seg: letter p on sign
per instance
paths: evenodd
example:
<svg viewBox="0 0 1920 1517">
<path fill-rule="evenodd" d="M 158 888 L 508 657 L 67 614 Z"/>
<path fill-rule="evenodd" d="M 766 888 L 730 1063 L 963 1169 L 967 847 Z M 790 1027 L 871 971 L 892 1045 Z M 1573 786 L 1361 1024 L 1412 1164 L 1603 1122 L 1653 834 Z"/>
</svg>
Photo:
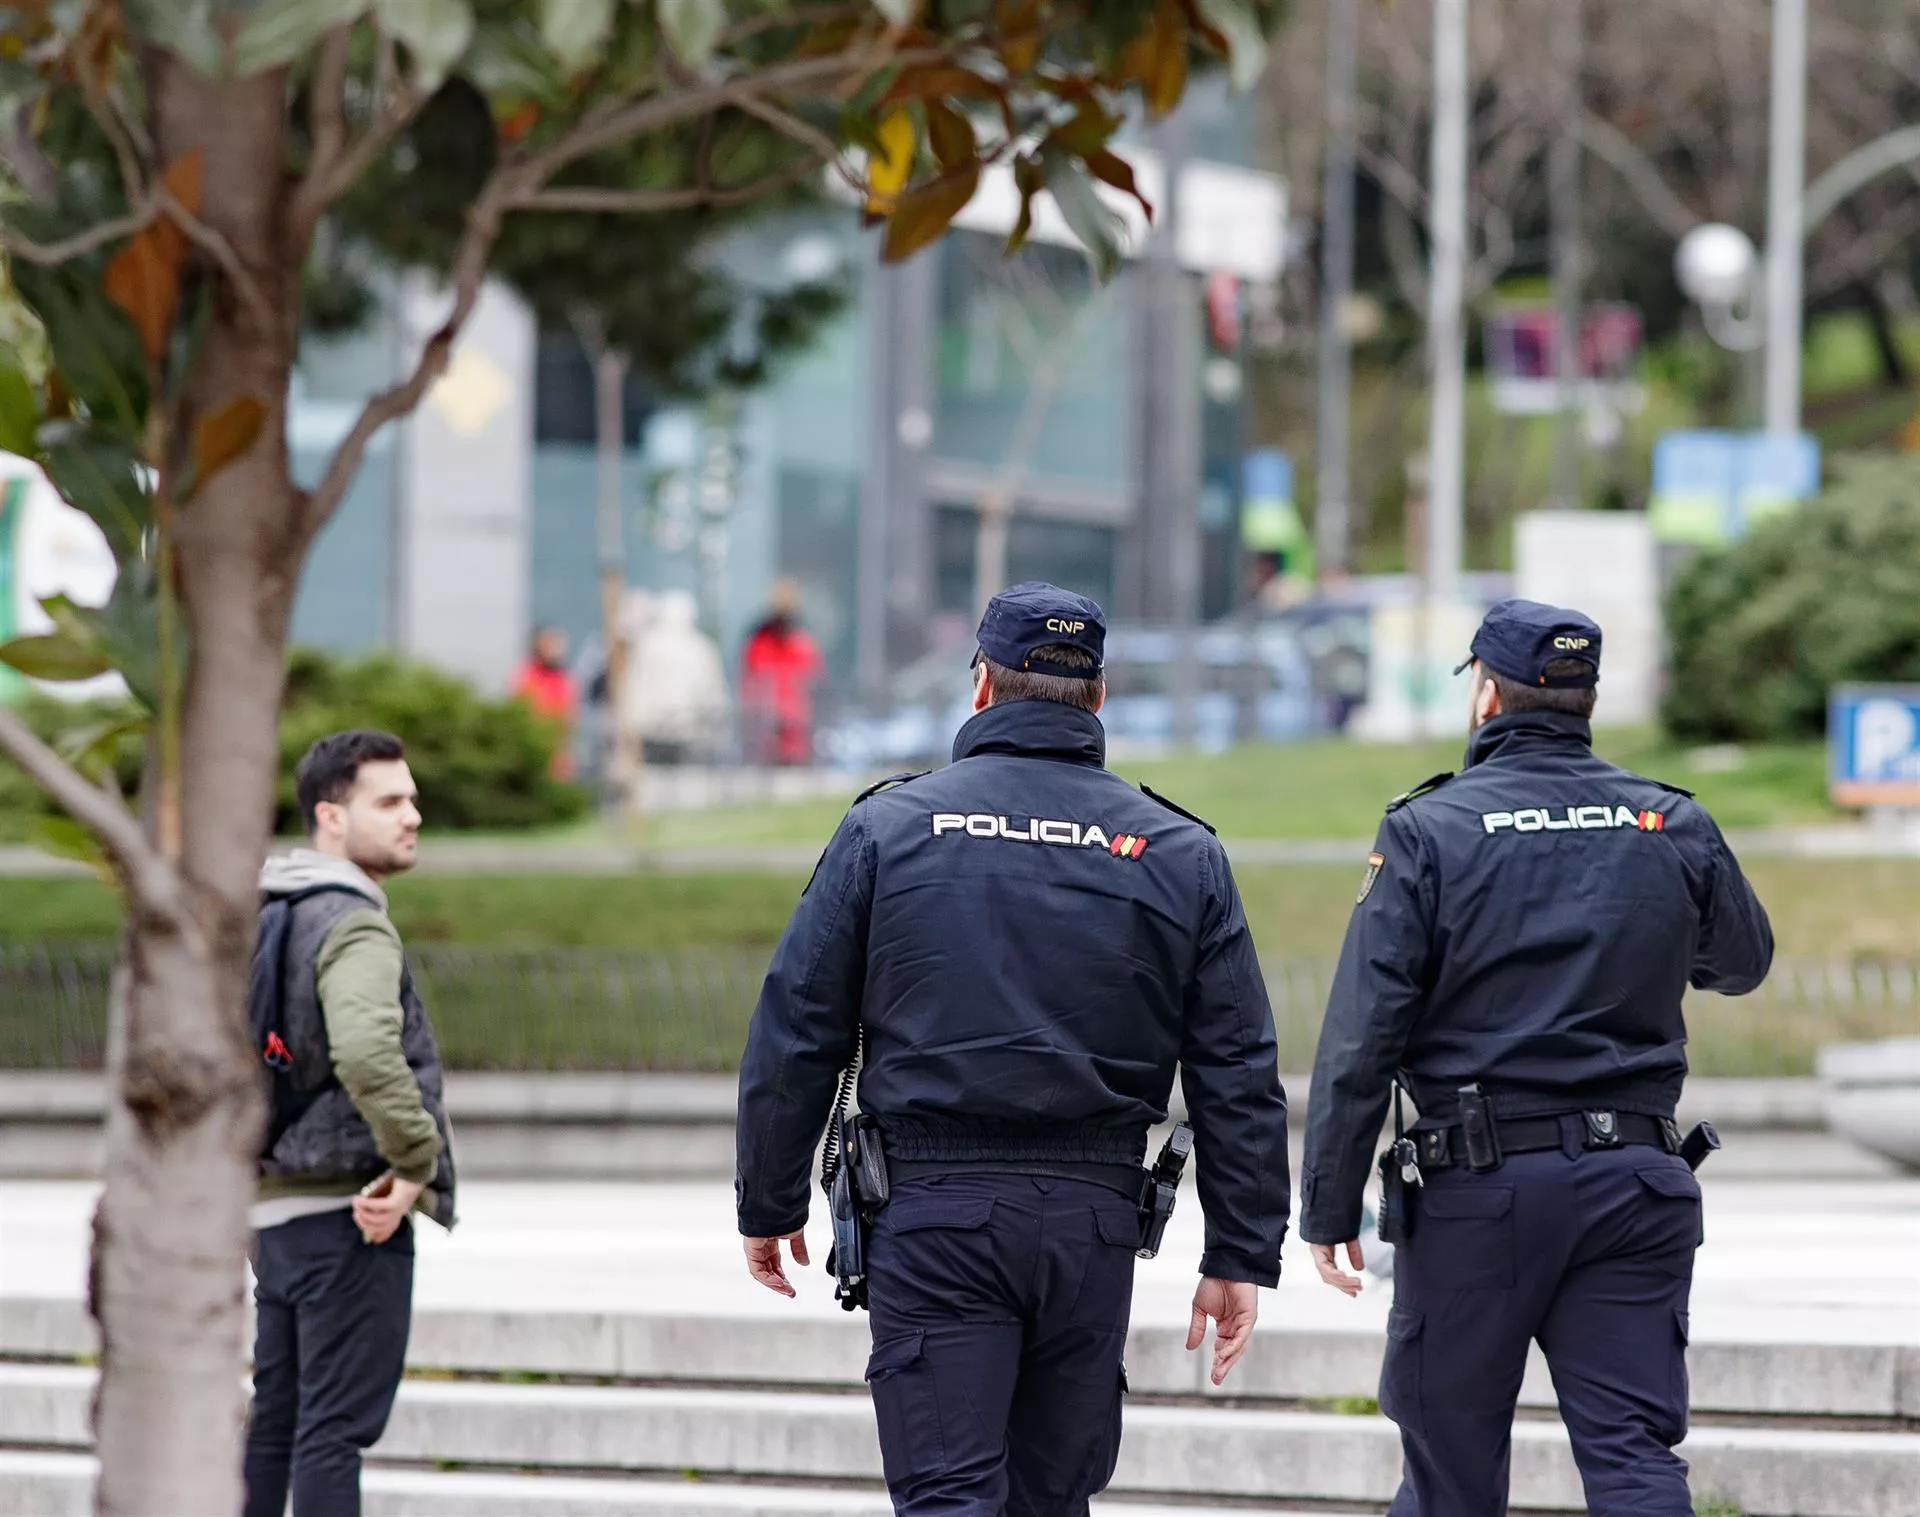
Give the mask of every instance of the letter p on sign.
<svg viewBox="0 0 1920 1517">
<path fill-rule="evenodd" d="M 1896 775 L 1898 762 L 1914 750 L 1916 734 L 1912 715 L 1905 703 L 1887 700 L 1867 700 L 1857 708 L 1854 718 L 1855 769 L 1863 779 L 1890 778 Z"/>
</svg>

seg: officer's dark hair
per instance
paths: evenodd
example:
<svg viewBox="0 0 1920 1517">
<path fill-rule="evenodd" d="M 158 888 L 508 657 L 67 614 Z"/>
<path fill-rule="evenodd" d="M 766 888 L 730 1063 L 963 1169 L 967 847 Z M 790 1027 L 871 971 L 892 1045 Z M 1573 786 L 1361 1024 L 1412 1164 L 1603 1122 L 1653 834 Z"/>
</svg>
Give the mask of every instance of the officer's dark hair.
<svg viewBox="0 0 1920 1517">
<path fill-rule="evenodd" d="M 1525 684 L 1498 673 L 1482 664 L 1483 677 L 1492 681 L 1499 696 L 1501 709 L 1505 713 L 1548 711 L 1590 718 L 1597 702 L 1597 687 L 1542 687 Z M 1591 667 L 1585 660 L 1565 658 L 1549 661 L 1544 671 L 1548 678 L 1572 678 L 1587 673 Z"/>
<path fill-rule="evenodd" d="M 1105 689 L 1104 675 L 1082 678 L 1010 669 L 983 656 L 982 660 L 988 670 L 992 701 L 996 703 L 1020 700 L 1047 700 L 1089 712 L 1096 712 L 1101 704 Z M 1084 649 L 1070 645 L 1049 645 L 1034 649 L 1032 656 L 1069 668 L 1095 669 L 1095 657 Z"/>
<path fill-rule="evenodd" d="M 361 768 L 365 763 L 397 761 L 406 757 L 403 741 L 390 733 L 374 730 L 349 730 L 322 737 L 310 747 L 297 765 L 295 779 L 297 802 L 310 837 L 317 829 L 317 804 L 343 802 L 351 792 Z"/>
</svg>

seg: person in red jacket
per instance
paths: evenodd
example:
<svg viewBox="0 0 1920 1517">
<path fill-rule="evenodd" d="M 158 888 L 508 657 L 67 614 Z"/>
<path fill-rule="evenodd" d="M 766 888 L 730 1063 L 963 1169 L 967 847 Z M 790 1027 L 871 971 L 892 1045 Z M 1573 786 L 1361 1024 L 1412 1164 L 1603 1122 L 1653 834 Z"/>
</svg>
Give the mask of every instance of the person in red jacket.
<svg viewBox="0 0 1920 1517">
<path fill-rule="evenodd" d="M 744 648 L 741 702 L 749 740 L 749 752 L 757 763 L 773 765 L 804 765 L 811 760 L 812 688 L 824 672 L 824 661 L 813 638 L 797 623 L 798 587 L 785 579 L 774 587 L 769 614 L 751 633 Z"/>
<path fill-rule="evenodd" d="M 568 647 L 565 633 L 556 627 L 544 626 L 535 630 L 529 654 L 515 681 L 514 695 L 541 717 L 558 725 L 561 736 L 553 758 L 552 773 L 555 779 L 570 780 L 574 774 L 573 735 L 578 713 L 578 690 L 567 665 Z"/>
</svg>

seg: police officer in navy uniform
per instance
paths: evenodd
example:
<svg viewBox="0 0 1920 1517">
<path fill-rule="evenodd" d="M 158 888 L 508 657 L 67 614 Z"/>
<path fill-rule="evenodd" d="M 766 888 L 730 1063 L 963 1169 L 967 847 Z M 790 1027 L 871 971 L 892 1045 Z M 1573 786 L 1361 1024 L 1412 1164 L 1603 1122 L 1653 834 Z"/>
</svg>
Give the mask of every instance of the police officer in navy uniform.
<svg viewBox="0 0 1920 1517">
<path fill-rule="evenodd" d="M 1530 1339 L 1541 1343 L 1594 1517 L 1692 1517 L 1684 1462 L 1671 1451 L 1687 1431 L 1686 1337 L 1693 1256 L 1701 1234 L 1701 1197 L 1672 1120 L 1687 1068 L 1682 1000 L 1688 985 L 1734 995 L 1755 990 L 1771 966 L 1772 934 L 1766 915 L 1713 821 L 1687 792 L 1625 772 L 1593 754 L 1589 724 L 1599 673 L 1602 629 L 1575 611 L 1511 599 L 1491 608 L 1472 642 L 1472 732 L 1464 773 L 1433 779 L 1389 806 L 1364 878 L 1329 1001 L 1312 1081 L 1300 1227 L 1324 1280 L 1351 1295 L 1361 1288 L 1337 1257 L 1359 1269 L 1363 1193 L 1396 1078 L 1416 1111 L 1410 1235 L 1397 1250 L 1380 1404 L 1402 1431 L 1406 1472 L 1391 1517 L 1494 1517 L 1506 1511 L 1511 1426 Z M 1487 1116 L 1498 1151 L 1465 1129 Z"/>
<path fill-rule="evenodd" d="M 1092 600 L 1034 581 L 996 595 L 979 626 L 973 716 L 957 735 L 950 767 L 860 797 L 832 839 L 774 957 L 751 1028 L 740 1077 L 737 1202 L 750 1273 L 788 1296 L 780 1242 L 804 1265 L 809 1169 L 842 1073 L 865 1034 L 858 1106 L 882 1127 L 892 1198 L 876 1215 L 866 1255 L 873 1347 L 868 1372 L 888 1484 L 897 1513 L 969 1517 L 1072 1517 L 1110 1480 L 1118 1452 L 1124 1365 L 1148 1128 L 1166 1118 L 1177 1064 L 1192 1128 L 1206 1238 L 1187 1347 L 1197 1349 L 1214 1320 L 1213 1382 L 1220 1384 L 1249 1341 L 1260 1287 L 1276 1285 L 1289 1210 L 1286 1116 L 1272 1018 L 1244 913 L 1222 848 L 1206 825 L 1104 768 L 1102 611 Z"/>
</svg>

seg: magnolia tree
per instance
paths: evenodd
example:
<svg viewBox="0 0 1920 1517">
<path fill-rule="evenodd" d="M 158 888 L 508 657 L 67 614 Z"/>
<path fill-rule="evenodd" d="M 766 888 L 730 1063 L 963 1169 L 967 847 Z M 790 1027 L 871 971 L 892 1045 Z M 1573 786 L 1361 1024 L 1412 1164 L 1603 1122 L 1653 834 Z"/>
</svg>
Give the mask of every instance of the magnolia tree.
<svg viewBox="0 0 1920 1517">
<path fill-rule="evenodd" d="M 1178 104 L 1192 63 L 1223 57 L 1242 82 L 1257 70 L 1272 0 L 872 0 L 802 4 L 751 0 L 14 0 L 0 15 L 0 238 L 13 288 L 42 333 L 0 354 L 0 448 L 35 459 L 65 499 L 100 525 L 119 565 L 106 605 L 47 600 L 53 631 L 0 647 L 0 659 L 40 679 L 119 672 L 150 716 L 144 785 L 129 807 L 82 744 L 56 754 L 0 708 L 0 748 L 59 803 L 124 892 L 127 926 L 114 990 L 106 1187 L 96 1217 L 89 1296 L 100 1331 L 98 1510 L 169 1517 L 236 1507 L 246 1219 L 264 1107 L 260 1066 L 245 1037 L 243 990 L 273 796 L 286 631 L 303 564 L 381 428 L 412 411 L 447 366 L 498 247 L 520 218 L 556 211 L 646 216 L 757 203 L 817 174 L 838 175 L 895 260 L 937 240 L 992 165 L 1008 165 L 1022 200 L 1017 248 L 1035 195 L 1048 193 L 1104 273 L 1118 261 L 1122 224 L 1095 185 L 1134 195 L 1133 173 L 1109 143 L 1135 102 L 1157 116 Z M 446 314 L 399 382 L 370 400 L 312 489 L 289 479 L 285 415 L 311 260 L 358 187 L 393 173 L 397 146 L 434 101 L 455 90 L 486 108 L 446 273 Z"/>
</svg>

